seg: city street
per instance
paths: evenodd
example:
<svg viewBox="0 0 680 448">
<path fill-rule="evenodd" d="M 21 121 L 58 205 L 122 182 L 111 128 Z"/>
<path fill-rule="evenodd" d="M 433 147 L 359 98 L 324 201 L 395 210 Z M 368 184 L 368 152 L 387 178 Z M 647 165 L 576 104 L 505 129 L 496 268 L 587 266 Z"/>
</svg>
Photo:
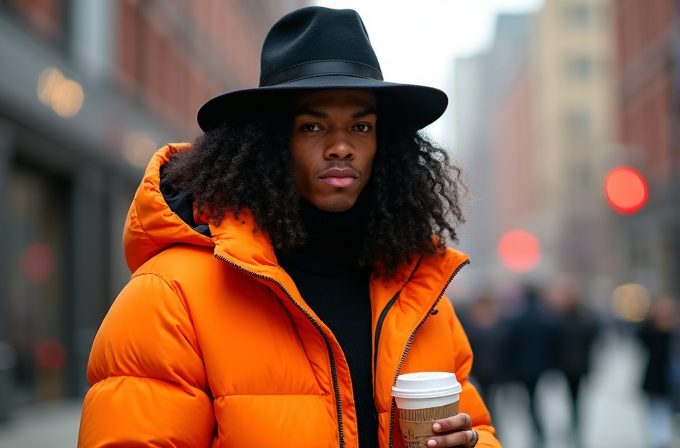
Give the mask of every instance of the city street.
<svg viewBox="0 0 680 448">
<path fill-rule="evenodd" d="M 212 446 L 395 448 L 403 446 L 398 421 L 385 423 L 393 375 L 468 366 L 484 400 L 467 390 L 459 405 L 477 428 L 493 426 L 502 448 L 680 448 L 680 61 L 680 0 L 190 0 L 0 0 L 0 397 L 0 448 L 75 448 L 81 445 L 168 445 L 174 446 L 173 427 L 186 440 L 193 427 Z M 132 375 L 109 387 L 89 389 L 87 365 L 97 378 L 111 374 Z M 166 383 L 179 375 L 189 383 L 183 396 Z M 376 430 L 375 398 L 380 404 L 380 430 Z M 195 415 L 203 399 L 208 415 Z M 446 296 L 460 317 L 454 320 Z"/>
<path fill-rule="evenodd" d="M 595 357 L 591 379 L 582 385 L 581 422 L 583 445 L 587 448 L 647 448 L 645 433 L 646 416 L 644 396 L 641 392 L 640 387 L 644 356 L 640 348 L 627 337 L 623 337 L 610 333 L 599 340 L 594 352 Z M 569 411 L 566 404 L 568 393 L 566 382 L 559 374 L 548 374 L 539 384 L 537 393 L 540 413 L 546 429 L 547 445 L 551 448 L 577 448 L 569 440 Z M 526 393 L 520 388 L 507 387 L 498 394 L 497 408 L 498 412 L 496 424 L 504 448 L 532 448 L 532 436 L 530 427 Z"/>
<path fill-rule="evenodd" d="M 644 401 L 638 386 L 640 378 L 643 356 L 638 347 L 628 339 L 610 335 L 602 340 L 598 347 L 594 371 L 590 381 L 583 388 L 584 396 L 582 418 L 583 435 L 585 448 L 646 448 Z M 0 448 L 71 448 L 76 445 L 80 411 L 80 402 L 59 402 L 15 413 L 14 418 L 10 424 L 0 427 Z M 526 396 L 522 390 L 514 387 L 507 387 L 498 393 L 496 423 L 504 448 L 530 448 L 532 440 L 530 431 L 528 414 L 525 408 Z M 541 414 L 545 418 L 549 448 L 574 448 L 567 442 L 568 412 L 564 401 L 567 395 L 566 385 L 558 375 L 549 375 L 540 383 L 539 390 Z"/>
<path fill-rule="evenodd" d="M 63 401 L 17 412 L 13 415 L 13 419 L 6 425 L 0 425 L 0 447 L 5 448 L 72 448 L 76 446 L 81 406 L 81 401 Z"/>
</svg>

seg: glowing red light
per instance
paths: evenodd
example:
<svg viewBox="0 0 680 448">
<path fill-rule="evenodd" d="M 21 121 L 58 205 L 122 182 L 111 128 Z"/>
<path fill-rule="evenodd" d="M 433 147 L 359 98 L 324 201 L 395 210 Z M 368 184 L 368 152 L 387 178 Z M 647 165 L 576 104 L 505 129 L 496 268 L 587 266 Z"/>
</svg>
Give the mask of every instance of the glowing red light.
<svg viewBox="0 0 680 448">
<path fill-rule="evenodd" d="M 629 167 L 619 167 L 610 171 L 605 178 L 605 182 L 604 186 L 606 199 L 612 208 L 621 213 L 628 214 L 633 213 L 643 207 L 647 200 L 648 196 L 648 192 L 646 182 L 639 172 Z"/>
<path fill-rule="evenodd" d="M 498 247 L 498 254 L 501 261 L 509 270 L 516 272 L 526 272 L 530 271 L 536 267 L 540 259 L 540 245 L 536 237 L 528 232 L 520 230 L 515 230 L 507 233 L 501 238 Z"/>
<path fill-rule="evenodd" d="M 43 282 L 49 278 L 53 271 L 53 256 L 51 248 L 46 244 L 38 243 L 27 246 L 24 250 L 21 256 L 21 271 L 24 277 L 30 281 L 37 283 Z"/>
<path fill-rule="evenodd" d="M 66 357 L 66 352 L 61 342 L 55 339 L 45 339 L 38 342 L 35 348 L 35 361 L 39 367 L 49 370 L 59 370 L 65 365 Z"/>
</svg>

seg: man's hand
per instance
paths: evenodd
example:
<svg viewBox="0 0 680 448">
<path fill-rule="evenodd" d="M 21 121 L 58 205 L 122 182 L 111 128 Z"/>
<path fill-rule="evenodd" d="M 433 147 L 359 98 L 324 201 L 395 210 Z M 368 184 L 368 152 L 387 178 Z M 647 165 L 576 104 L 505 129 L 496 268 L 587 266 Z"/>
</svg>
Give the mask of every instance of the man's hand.
<svg viewBox="0 0 680 448">
<path fill-rule="evenodd" d="M 471 417 L 465 413 L 460 413 L 458 415 L 433 422 L 433 432 L 441 435 L 429 437 L 427 446 L 440 448 L 447 447 L 454 447 L 473 448 L 477 443 L 478 439 L 478 435 L 476 431 L 471 429 L 472 423 Z"/>
</svg>

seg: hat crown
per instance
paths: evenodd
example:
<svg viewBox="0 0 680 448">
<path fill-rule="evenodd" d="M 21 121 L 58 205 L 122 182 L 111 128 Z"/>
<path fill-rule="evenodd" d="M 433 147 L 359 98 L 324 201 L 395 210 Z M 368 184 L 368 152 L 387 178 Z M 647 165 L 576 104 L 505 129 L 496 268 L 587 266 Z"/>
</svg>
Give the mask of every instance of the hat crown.
<svg viewBox="0 0 680 448">
<path fill-rule="evenodd" d="M 306 7 L 287 14 L 274 24 L 267 35 L 263 44 L 261 56 L 261 67 L 259 85 L 262 86 L 276 74 L 301 65 L 324 61 L 346 61 L 367 66 L 380 72 L 380 66 L 361 18 L 356 11 L 349 9 L 338 10 L 320 7 Z"/>
</svg>

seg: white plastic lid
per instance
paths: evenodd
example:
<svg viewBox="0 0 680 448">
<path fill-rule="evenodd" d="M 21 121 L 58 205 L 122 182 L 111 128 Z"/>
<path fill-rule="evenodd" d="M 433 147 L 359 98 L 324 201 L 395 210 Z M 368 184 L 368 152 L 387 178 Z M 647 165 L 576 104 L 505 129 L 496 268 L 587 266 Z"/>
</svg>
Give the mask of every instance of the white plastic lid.
<svg viewBox="0 0 680 448">
<path fill-rule="evenodd" d="M 403 398 L 426 398 L 453 395 L 462 392 L 462 387 L 456 378 L 455 373 L 445 372 L 418 372 L 407 374 L 399 375 L 395 384 L 392 388 L 392 396 Z"/>
</svg>

